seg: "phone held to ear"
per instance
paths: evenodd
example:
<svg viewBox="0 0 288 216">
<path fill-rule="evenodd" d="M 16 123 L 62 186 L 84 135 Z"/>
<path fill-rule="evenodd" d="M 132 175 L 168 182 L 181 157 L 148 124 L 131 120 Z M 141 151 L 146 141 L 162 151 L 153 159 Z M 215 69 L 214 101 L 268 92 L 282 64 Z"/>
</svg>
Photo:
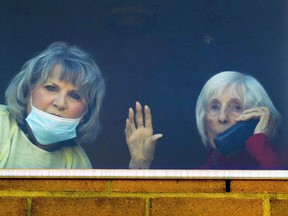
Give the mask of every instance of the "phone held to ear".
<svg viewBox="0 0 288 216">
<path fill-rule="evenodd" d="M 246 141 L 249 137 L 253 135 L 254 131 L 255 128 L 259 121 L 259 119 L 251 119 L 247 121 L 242 121 L 238 122 L 219 135 L 214 139 L 214 142 L 218 151 L 222 154 L 228 156 L 233 154 L 244 150 Z"/>
</svg>

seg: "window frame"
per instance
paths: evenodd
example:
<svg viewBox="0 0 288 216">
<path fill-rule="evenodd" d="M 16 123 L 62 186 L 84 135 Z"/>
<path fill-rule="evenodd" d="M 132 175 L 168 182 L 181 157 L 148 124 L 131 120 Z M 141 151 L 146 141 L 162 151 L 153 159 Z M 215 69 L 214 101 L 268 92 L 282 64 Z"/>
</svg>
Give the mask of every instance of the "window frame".
<svg viewBox="0 0 288 216">
<path fill-rule="evenodd" d="M 2 169 L 0 172 L 0 178 L 52 178 L 83 179 L 91 178 L 100 179 L 288 179 L 288 170 L 160 170 L 144 169 L 140 170 L 128 169 L 86 169 L 88 170 L 80 169 L 13 169 Z"/>
</svg>

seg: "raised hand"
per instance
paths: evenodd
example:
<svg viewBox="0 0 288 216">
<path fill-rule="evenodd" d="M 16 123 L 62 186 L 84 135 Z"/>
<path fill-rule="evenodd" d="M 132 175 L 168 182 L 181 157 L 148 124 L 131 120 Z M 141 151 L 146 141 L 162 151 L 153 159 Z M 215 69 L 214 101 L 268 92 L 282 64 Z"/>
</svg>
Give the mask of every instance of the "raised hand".
<svg viewBox="0 0 288 216">
<path fill-rule="evenodd" d="M 271 136 L 275 129 L 275 121 L 274 117 L 270 114 L 270 110 L 266 107 L 256 107 L 254 108 L 245 110 L 242 114 L 237 120 L 244 121 L 254 118 L 258 118 L 260 119 L 259 122 L 255 128 L 254 133 L 255 134 L 259 133 L 263 133 L 267 135 L 267 136 Z"/>
<path fill-rule="evenodd" d="M 152 117 L 150 109 L 146 104 L 144 107 L 144 113 L 141 105 L 137 100 L 136 105 L 136 116 L 134 113 L 133 109 L 129 108 L 128 118 L 126 120 L 126 125 L 125 129 L 126 141 L 130 152 L 131 158 L 129 165 L 129 168 L 147 169 L 149 168 L 153 159 L 157 140 L 163 136 L 162 134 L 153 134 Z"/>
</svg>

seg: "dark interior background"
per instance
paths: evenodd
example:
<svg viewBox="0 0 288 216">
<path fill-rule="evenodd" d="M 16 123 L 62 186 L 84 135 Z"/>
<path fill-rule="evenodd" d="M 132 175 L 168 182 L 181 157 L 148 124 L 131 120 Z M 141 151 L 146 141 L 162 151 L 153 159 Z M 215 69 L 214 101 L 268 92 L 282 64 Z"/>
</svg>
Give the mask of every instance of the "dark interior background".
<svg viewBox="0 0 288 216">
<path fill-rule="evenodd" d="M 283 118 L 282 129 L 275 142 L 279 145 L 286 146 L 288 113 L 287 92 L 288 83 L 287 70 L 288 2 L 284 0 L 255 0 L 251 1 L 235 0 L 83 0 L 35 0 L 26 1 L 14 0 L 0 2 L 0 79 L 1 103 L 4 103 L 4 92 L 10 80 L 20 69 L 25 62 L 36 55 L 54 41 L 64 41 L 76 45 L 93 54 L 105 77 L 107 90 L 101 115 L 102 133 L 95 142 L 84 146 L 95 168 L 128 168 L 129 154 L 125 141 L 124 130 L 128 108 L 135 105 L 136 100 L 149 105 L 152 111 L 155 133 L 163 133 L 164 137 L 158 142 L 155 158 L 151 168 L 172 169 L 185 169 L 194 168 L 202 162 L 205 156 L 205 150 L 196 129 L 194 109 L 197 97 L 204 83 L 214 74 L 226 70 L 234 70 L 252 74 L 264 85 Z"/>
</svg>

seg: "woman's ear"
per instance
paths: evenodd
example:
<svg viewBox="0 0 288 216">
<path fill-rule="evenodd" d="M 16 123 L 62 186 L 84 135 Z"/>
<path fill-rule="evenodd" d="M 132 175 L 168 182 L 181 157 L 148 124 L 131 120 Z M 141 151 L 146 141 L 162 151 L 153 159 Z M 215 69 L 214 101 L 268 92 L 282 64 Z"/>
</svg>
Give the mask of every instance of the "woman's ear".
<svg viewBox="0 0 288 216">
<path fill-rule="evenodd" d="M 80 124 L 84 124 L 84 123 L 88 122 L 89 119 L 91 115 L 90 116 L 90 112 L 86 111 L 89 109 L 85 108 L 88 109 L 84 111 L 86 112 L 84 112 L 80 121 Z"/>
<path fill-rule="evenodd" d="M 80 121 L 80 124 L 85 124 L 83 123 L 87 122 L 87 118 L 86 120 L 87 115 L 83 115 L 83 116 Z"/>
</svg>

